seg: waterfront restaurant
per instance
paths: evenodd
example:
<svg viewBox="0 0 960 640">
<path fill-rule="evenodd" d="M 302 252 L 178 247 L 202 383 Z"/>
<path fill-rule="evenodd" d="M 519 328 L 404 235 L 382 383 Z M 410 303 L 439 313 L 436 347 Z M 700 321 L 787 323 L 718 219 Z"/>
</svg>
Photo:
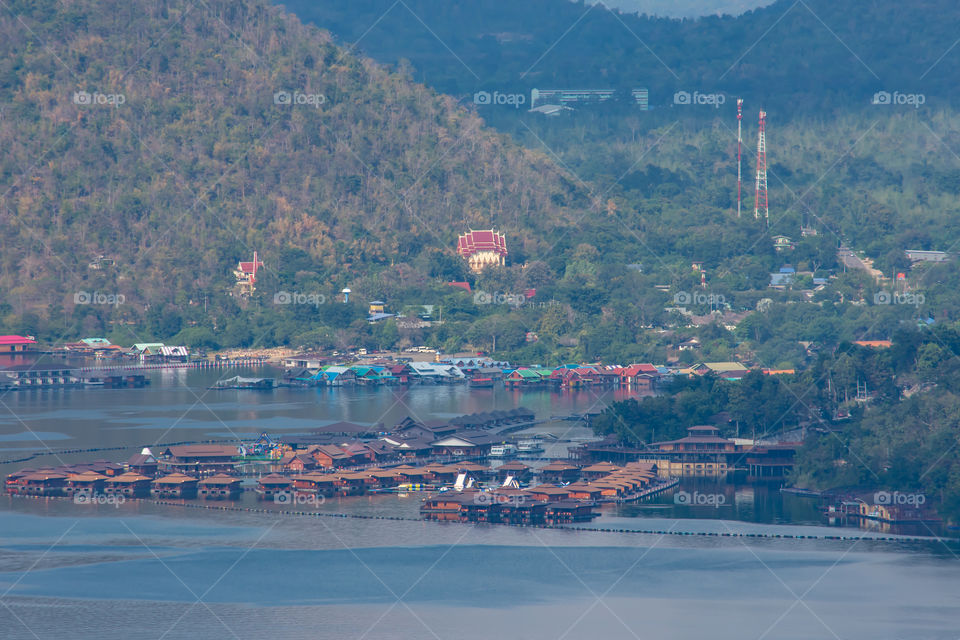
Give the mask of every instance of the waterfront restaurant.
<svg viewBox="0 0 960 640">
<path fill-rule="evenodd" d="M 106 479 L 104 483 L 104 493 L 108 495 L 120 495 L 130 498 L 145 497 L 149 496 L 151 488 L 151 478 L 134 473 L 129 472 L 121 475 Z"/>
<path fill-rule="evenodd" d="M 198 487 L 198 480 L 194 477 L 179 473 L 174 473 L 154 480 L 151 484 L 151 495 L 156 498 L 171 498 L 190 499 L 197 497 Z"/>
<path fill-rule="evenodd" d="M 237 447 L 232 445 L 197 444 L 199 445 L 177 445 L 166 448 L 159 461 L 159 471 L 165 473 L 189 473 L 197 477 L 221 473 L 230 473 L 234 471 L 234 458 L 239 455 Z"/>
<path fill-rule="evenodd" d="M 737 447 L 734 441 L 721 437 L 717 426 L 691 426 L 686 437 L 676 440 L 653 443 L 650 445 L 657 465 L 671 476 L 711 476 L 727 474 L 729 457 L 737 453 Z"/>
<path fill-rule="evenodd" d="M 459 432 L 437 440 L 431 443 L 433 455 L 442 456 L 488 456 L 493 445 L 501 442 L 502 438 L 487 433 L 477 432 Z"/>
<path fill-rule="evenodd" d="M 198 489 L 200 497 L 206 499 L 234 499 L 242 492 L 241 479 L 223 474 L 218 474 L 213 476 L 203 479 L 198 482 Z"/>
</svg>

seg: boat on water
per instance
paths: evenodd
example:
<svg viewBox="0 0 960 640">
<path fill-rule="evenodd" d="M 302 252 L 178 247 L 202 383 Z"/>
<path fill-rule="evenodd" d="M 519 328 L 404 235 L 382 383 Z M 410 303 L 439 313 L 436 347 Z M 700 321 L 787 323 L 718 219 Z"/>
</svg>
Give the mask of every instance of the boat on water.
<svg viewBox="0 0 960 640">
<path fill-rule="evenodd" d="M 517 450 L 520 454 L 539 453 L 543 452 L 545 449 L 541 442 L 537 440 L 522 440 L 517 442 Z"/>
<path fill-rule="evenodd" d="M 489 455 L 492 457 L 508 457 L 516 454 L 518 450 L 517 446 L 510 444 L 505 444 L 501 445 L 496 445 L 492 446 Z"/>
<path fill-rule="evenodd" d="M 487 377 L 473 377 L 468 380 L 468 386 L 472 388 L 490 388 L 494 387 L 495 382 L 493 378 Z"/>
<path fill-rule="evenodd" d="M 208 389 L 219 390 L 237 389 L 248 390 L 273 390 L 275 381 L 271 378 L 248 378 L 240 376 L 233 377 L 218 381 Z"/>
</svg>

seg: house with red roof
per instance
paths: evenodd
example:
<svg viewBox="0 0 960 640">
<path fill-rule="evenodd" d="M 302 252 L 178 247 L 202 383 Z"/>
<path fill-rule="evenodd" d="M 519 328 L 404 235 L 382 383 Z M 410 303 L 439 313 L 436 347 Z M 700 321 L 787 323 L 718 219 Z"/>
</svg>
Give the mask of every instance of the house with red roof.
<svg viewBox="0 0 960 640">
<path fill-rule="evenodd" d="M 505 236 L 501 233 L 491 229 L 477 231 L 471 230 L 467 233 L 460 235 L 458 239 L 457 250 L 459 255 L 468 261 L 469 268 L 475 273 L 479 273 L 489 265 L 504 265 L 507 252 Z"/>
<path fill-rule="evenodd" d="M 31 336 L 9 335 L 2 335 L 0 338 L 0 353 L 20 353 L 34 350 L 38 342 Z"/>
<path fill-rule="evenodd" d="M 620 372 L 620 383 L 624 385 L 640 388 L 649 388 L 655 385 L 661 376 L 659 371 L 653 364 L 633 364 L 622 368 Z"/>
</svg>

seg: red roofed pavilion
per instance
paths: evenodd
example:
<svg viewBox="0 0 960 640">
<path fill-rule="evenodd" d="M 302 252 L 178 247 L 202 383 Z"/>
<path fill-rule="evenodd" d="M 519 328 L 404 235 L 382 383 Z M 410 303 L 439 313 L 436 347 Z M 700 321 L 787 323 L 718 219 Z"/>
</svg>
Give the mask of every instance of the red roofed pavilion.
<svg viewBox="0 0 960 640">
<path fill-rule="evenodd" d="M 467 260 L 470 268 L 473 272 L 478 273 L 489 265 L 504 265 L 507 252 L 505 236 L 501 233 L 491 229 L 476 231 L 472 230 L 465 234 L 459 236 L 457 250 L 462 257 Z"/>
</svg>

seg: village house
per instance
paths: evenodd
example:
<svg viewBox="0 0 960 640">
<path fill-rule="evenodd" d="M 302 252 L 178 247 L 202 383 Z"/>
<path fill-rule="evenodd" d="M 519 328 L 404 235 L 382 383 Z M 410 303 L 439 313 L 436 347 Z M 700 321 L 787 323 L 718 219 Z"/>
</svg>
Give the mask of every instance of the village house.
<svg viewBox="0 0 960 640">
<path fill-rule="evenodd" d="M 68 496 L 82 493 L 91 496 L 102 493 L 107 476 L 91 471 L 87 471 L 82 473 L 67 475 L 64 492 Z"/>
<path fill-rule="evenodd" d="M 6 489 L 10 493 L 15 493 L 21 495 L 52 496 L 63 495 L 68 476 L 69 475 L 51 470 L 41 470 L 33 471 L 29 471 L 13 478 L 8 476 Z"/>
<path fill-rule="evenodd" d="M 25 353 L 36 349 L 37 341 L 31 336 L 9 335 L 0 335 L 0 354 Z"/>
<path fill-rule="evenodd" d="M 150 488 L 151 496 L 157 498 L 168 498 L 191 499 L 197 497 L 198 485 L 198 480 L 194 477 L 179 473 L 173 473 L 152 481 Z"/>
<path fill-rule="evenodd" d="M 560 487 L 550 484 L 541 484 L 526 490 L 526 493 L 535 500 L 544 502 L 554 500 L 567 499 L 569 496 L 569 490 L 564 487 Z"/>
<path fill-rule="evenodd" d="M 239 496 L 242 491 L 241 482 L 240 478 L 235 477 L 223 474 L 219 474 L 203 479 L 198 482 L 199 497 L 209 500 L 220 499 L 233 499 Z"/>
<path fill-rule="evenodd" d="M 109 495 L 123 496 L 127 498 L 136 498 L 149 496 L 151 488 L 151 478 L 134 473 L 128 472 L 104 481 L 104 494 Z"/>
<path fill-rule="evenodd" d="M 355 384 L 357 380 L 355 372 L 348 367 L 342 366 L 326 366 L 318 372 L 314 378 L 318 383 L 330 386 L 351 386 Z"/>
<path fill-rule="evenodd" d="M 262 499 L 273 500 L 277 495 L 289 493 L 292 489 L 293 481 L 290 477 L 274 474 L 262 477 L 258 481 L 256 491 L 258 498 Z"/>
<path fill-rule="evenodd" d="M 659 370 L 653 364 L 632 364 L 620 370 L 620 384 L 636 388 L 651 388 L 655 386 L 661 377 Z"/>
<path fill-rule="evenodd" d="M 579 478 L 580 474 L 580 467 L 576 465 L 560 461 L 556 461 L 545 466 L 540 469 L 540 479 L 545 482 L 555 483 L 570 482 Z"/>
<path fill-rule="evenodd" d="M 497 467 L 493 472 L 498 481 L 502 482 L 511 477 L 518 482 L 525 482 L 529 480 L 532 474 L 532 469 L 527 465 L 518 461 L 514 461 L 505 463 Z"/>
<path fill-rule="evenodd" d="M 149 448 L 143 448 L 140 453 L 134 455 L 127 461 L 125 466 L 126 470 L 142 475 L 151 477 L 155 476 L 158 470 L 158 462 Z"/>
</svg>

